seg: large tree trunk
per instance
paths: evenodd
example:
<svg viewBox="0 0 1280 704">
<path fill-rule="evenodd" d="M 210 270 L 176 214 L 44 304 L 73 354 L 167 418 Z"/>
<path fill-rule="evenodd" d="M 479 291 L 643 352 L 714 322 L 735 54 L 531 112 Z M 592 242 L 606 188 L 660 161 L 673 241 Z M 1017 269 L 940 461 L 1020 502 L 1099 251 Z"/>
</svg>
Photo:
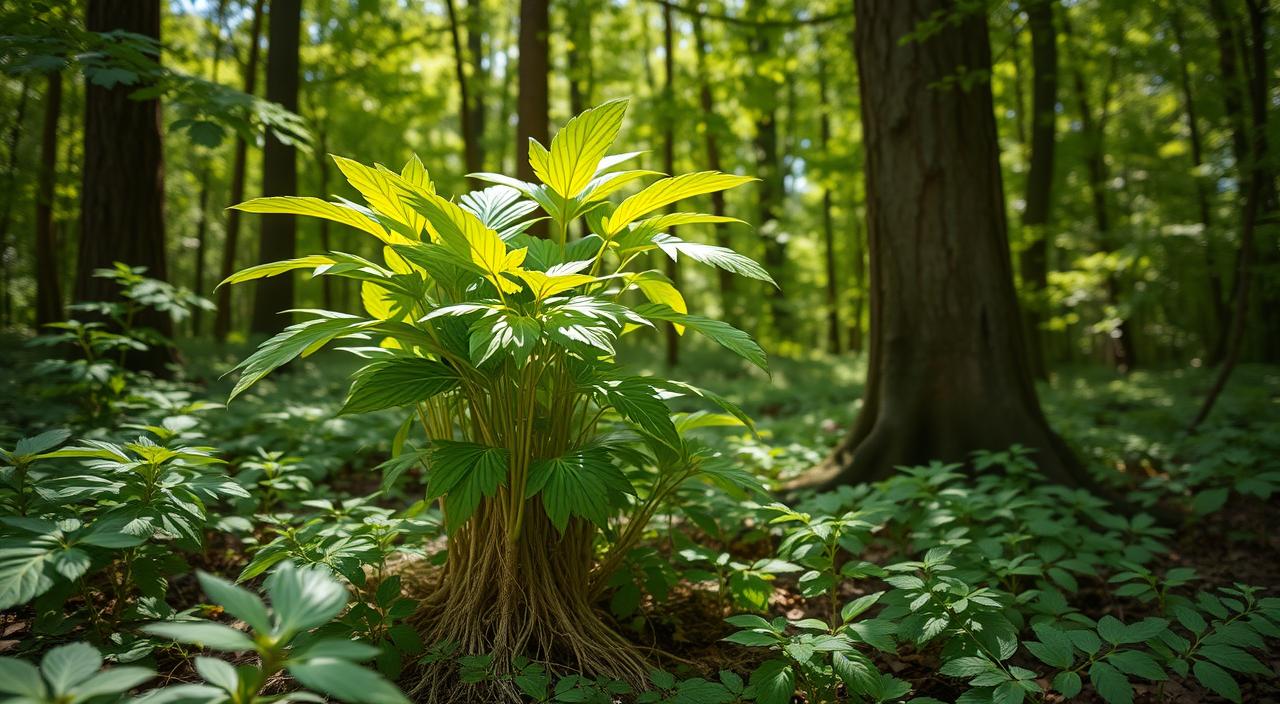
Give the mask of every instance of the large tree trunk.
<svg viewBox="0 0 1280 704">
<path fill-rule="evenodd" d="M 298 112 L 299 48 L 301 17 L 301 0 L 273 0 L 270 7 L 266 84 L 266 99 L 279 104 L 289 111 Z M 294 281 L 291 275 L 263 279 L 257 284 L 251 330 L 256 333 L 274 333 L 281 327 L 279 312 L 293 307 Z M 263 165 L 263 196 L 291 196 L 297 194 L 297 170 L 295 148 L 272 135 L 268 135 L 264 146 Z M 262 219 L 258 261 L 263 263 L 293 258 L 296 250 L 296 221 L 293 215 L 264 215 Z"/>
<path fill-rule="evenodd" d="M 549 142 L 549 110 L 548 81 L 549 59 L 548 43 L 549 25 L 549 0 L 521 0 L 518 40 L 518 95 L 517 100 L 518 120 L 516 149 L 515 153 L 518 177 L 527 181 L 536 181 L 536 177 L 528 161 L 528 145 L 531 138 L 536 139 L 545 145 Z"/>
<path fill-rule="evenodd" d="M 708 170 L 722 171 L 718 137 L 719 126 L 716 112 L 714 96 L 706 65 L 707 45 L 703 30 L 701 13 L 693 15 L 693 29 L 696 52 L 699 92 L 705 148 Z M 738 318 L 734 274 L 724 268 L 716 268 L 723 320 L 735 325 Z M 710 195 L 713 215 L 723 217 L 726 213 L 726 203 L 723 191 L 716 191 Z M 716 227 L 715 231 L 716 245 L 730 248 L 729 231 L 725 227 Z"/>
<path fill-rule="evenodd" d="M 254 95 L 256 91 L 260 37 L 264 0 L 255 0 L 250 29 L 250 40 L 243 81 L 244 93 Z M 236 270 L 241 219 L 239 210 L 227 210 L 227 216 L 224 249 L 220 272 L 220 280 L 224 280 Z M 243 202 L 247 165 L 247 142 L 241 137 L 236 137 L 229 198 L 232 205 Z M 217 290 L 214 334 L 217 341 L 225 341 L 230 331 L 232 320 L 232 286 L 222 286 Z"/>
<path fill-rule="evenodd" d="M 35 216 L 36 321 L 37 328 L 64 319 L 58 270 L 57 243 L 53 220 L 57 160 L 58 124 L 61 113 L 63 86 L 61 72 L 51 72 L 46 77 L 47 87 L 44 97 L 44 112 L 42 130 L 40 167 L 37 188 Z"/>
<path fill-rule="evenodd" d="M 1062 440 L 1050 429 L 1038 403 L 1024 348 L 1023 329 L 1014 289 L 990 84 L 938 87 L 961 66 L 980 71 L 992 65 L 985 12 L 967 12 L 924 40 L 900 41 L 929 18 L 957 12 L 956 2 L 944 0 L 901 0 L 893 3 L 857 2 L 855 35 L 865 148 L 871 308 L 870 355 L 864 404 L 852 431 L 810 479 L 822 487 L 884 478 L 898 465 L 916 465 L 932 460 L 965 462 L 976 449 L 1004 449 L 1015 443 L 1035 449 L 1038 467 L 1054 482 L 1085 485 L 1088 476 Z"/>
<path fill-rule="evenodd" d="M 161 106 L 158 99 L 136 100 L 129 98 L 136 88 L 123 85 L 106 88 L 90 83 L 86 84 L 85 105 L 83 182 L 81 192 L 81 234 L 75 286 L 76 301 L 106 301 L 118 298 L 118 288 L 113 281 L 93 276 L 96 269 L 112 267 L 114 262 L 146 267 L 146 276 L 163 280 L 168 278 L 165 254 L 164 185 Z M 160 39 L 161 0 L 89 0 L 86 27 L 93 32 L 125 31 Z M 129 368 L 161 372 L 173 356 L 166 346 L 156 345 L 146 352 L 132 352 L 125 358 Z M 145 309 L 132 320 L 136 326 L 155 330 L 166 337 L 172 336 L 172 320 L 168 315 Z"/>
<path fill-rule="evenodd" d="M 1047 284 L 1049 236 L 1046 228 L 1049 221 L 1054 170 L 1055 135 L 1058 59 L 1053 14 L 1055 0 L 1034 0 L 1025 6 L 1031 35 L 1033 76 L 1031 151 L 1026 187 L 1026 204 L 1021 223 L 1032 240 L 1020 257 L 1022 281 L 1030 302 L 1025 312 L 1030 365 L 1033 375 L 1041 380 L 1048 377 L 1041 330 L 1046 302 L 1044 298 Z"/>
</svg>

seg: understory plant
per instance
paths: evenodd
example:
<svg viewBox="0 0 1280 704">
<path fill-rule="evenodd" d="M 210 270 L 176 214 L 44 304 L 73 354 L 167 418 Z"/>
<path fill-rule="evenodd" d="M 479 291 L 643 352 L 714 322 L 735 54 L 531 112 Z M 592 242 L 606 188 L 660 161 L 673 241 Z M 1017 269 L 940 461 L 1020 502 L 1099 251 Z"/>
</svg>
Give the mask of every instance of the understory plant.
<svg viewBox="0 0 1280 704">
<path fill-rule="evenodd" d="M 334 157 L 338 167 L 366 204 L 295 197 L 260 198 L 237 206 L 246 212 L 310 215 L 350 225 L 382 242 L 382 262 L 336 251 L 253 267 L 228 278 L 230 284 L 302 269 L 359 282 L 366 316 L 319 310 L 301 311 L 310 317 L 270 339 L 242 363 L 232 398 L 276 368 L 339 337 L 369 362 L 356 373 L 342 411 L 355 414 L 399 406 L 427 439 L 417 457 L 427 471 L 426 498 L 441 504 L 448 533 L 448 556 L 437 588 L 422 602 L 418 619 L 427 643 L 455 643 L 460 656 L 492 655 L 492 682 L 506 682 L 519 655 L 573 672 L 643 684 L 649 670 L 639 652 L 596 615 L 595 603 L 661 506 L 691 481 L 708 480 L 750 487 L 754 479 L 678 429 L 666 401 L 679 396 L 702 398 L 749 426 L 741 411 L 712 392 L 661 377 L 637 375 L 617 363 L 618 346 L 632 332 L 667 324 L 700 333 L 764 369 L 766 356 L 749 335 L 725 323 L 690 313 L 673 281 L 648 265 L 652 253 L 685 258 L 772 283 L 760 265 L 726 248 L 686 241 L 667 232 L 676 225 L 737 222 L 733 218 L 667 210 L 678 201 L 739 186 L 753 179 L 711 171 L 658 178 L 615 205 L 608 199 L 622 188 L 663 175 L 642 169 L 616 170 L 639 153 L 607 154 L 620 129 L 627 102 L 618 99 L 586 111 L 568 122 L 548 147 L 531 140 L 528 157 L 539 184 L 488 173 L 472 175 L 495 185 L 452 200 L 439 193 L 416 156 L 398 172 Z M 439 671 L 453 659 L 428 664 L 421 697 L 475 699 Z M 491 696 L 514 700 L 516 688 L 506 686 Z"/>
</svg>

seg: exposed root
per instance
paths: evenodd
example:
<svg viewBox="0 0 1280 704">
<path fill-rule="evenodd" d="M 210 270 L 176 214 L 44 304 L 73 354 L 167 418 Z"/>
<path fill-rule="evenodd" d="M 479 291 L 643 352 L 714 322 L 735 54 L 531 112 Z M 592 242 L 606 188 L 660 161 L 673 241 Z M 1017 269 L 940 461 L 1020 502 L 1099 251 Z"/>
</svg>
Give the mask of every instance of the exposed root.
<svg viewBox="0 0 1280 704">
<path fill-rule="evenodd" d="M 646 677 L 647 665 L 641 652 L 606 623 L 588 598 L 593 528 L 573 521 L 562 537 L 539 511 L 528 517 L 518 541 L 507 540 L 502 522 L 479 515 L 449 538 L 449 561 L 438 587 L 424 599 L 413 621 L 427 644 L 454 643 L 458 655 L 492 654 L 491 678 L 477 685 L 460 683 L 452 660 L 421 665 L 404 683 L 414 700 L 431 704 L 459 702 L 520 702 L 520 695 L 511 678 L 515 671 L 511 661 L 520 655 L 544 666 L 551 675 L 582 674 L 590 677 L 618 679 L 639 688 Z"/>
</svg>

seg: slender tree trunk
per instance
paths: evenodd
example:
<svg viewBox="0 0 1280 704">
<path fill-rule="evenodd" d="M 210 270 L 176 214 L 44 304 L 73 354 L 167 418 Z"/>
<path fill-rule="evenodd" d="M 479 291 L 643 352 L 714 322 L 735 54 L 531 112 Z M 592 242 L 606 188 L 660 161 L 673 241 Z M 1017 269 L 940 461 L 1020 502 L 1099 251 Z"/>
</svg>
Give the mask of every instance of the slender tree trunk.
<svg viewBox="0 0 1280 704">
<path fill-rule="evenodd" d="M 296 112 L 298 107 L 299 69 L 299 47 L 301 23 L 301 0 L 272 0 L 269 19 L 266 88 L 266 99 L 279 104 L 288 110 Z M 267 197 L 297 195 L 297 170 L 295 148 L 272 135 L 267 136 L 263 154 L 263 195 Z M 273 333 L 281 327 L 278 312 L 292 308 L 294 299 L 294 279 L 289 275 L 264 279 L 257 284 L 251 330 L 256 333 Z M 263 215 L 262 219 L 258 261 L 263 263 L 292 258 L 296 251 L 296 221 L 293 215 Z"/>
<path fill-rule="evenodd" d="M 1274 187 L 1274 175 L 1268 162 L 1269 148 L 1267 129 L 1269 105 L 1269 94 L 1266 49 L 1266 25 L 1270 9 L 1266 0 L 1246 0 L 1250 34 L 1246 61 L 1252 64 L 1248 80 L 1250 119 L 1246 142 L 1249 146 L 1249 160 L 1240 164 L 1240 176 L 1246 184 L 1234 297 L 1235 304 L 1224 358 L 1215 381 L 1198 412 L 1189 425 L 1189 431 L 1194 431 L 1209 416 L 1230 378 L 1239 360 L 1248 316 L 1256 232 L 1259 221 L 1266 214 L 1268 190 Z"/>
<path fill-rule="evenodd" d="M 8 156 L 5 175 L 6 190 L 4 196 L 4 209 L 0 216 L 0 275 L 0 324 L 6 325 L 12 322 L 12 305 L 10 285 L 11 277 L 10 265 L 7 257 L 2 256 L 9 246 L 9 229 L 11 224 L 14 201 L 17 197 L 16 181 L 23 124 L 30 93 L 30 78 L 24 76 L 22 83 L 17 106 L 7 140 Z"/>
<path fill-rule="evenodd" d="M 466 117 L 470 124 L 469 130 L 474 140 L 476 153 L 475 162 L 477 168 L 483 170 L 485 166 L 486 99 L 489 87 L 489 73 L 485 62 L 486 54 L 484 44 L 484 14 L 481 0 L 468 0 L 466 20 L 468 53 L 471 63 L 470 88 L 470 107 Z"/>
<path fill-rule="evenodd" d="M 827 311 L 827 327 L 828 349 L 833 355 L 841 352 L 842 325 L 840 315 L 840 302 L 837 259 L 832 212 L 832 194 L 830 189 L 824 185 L 822 192 L 822 220 L 826 282 L 825 290 Z M 820 144 L 824 154 L 830 152 L 830 118 L 827 85 L 827 67 L 824 59 L 820 55 L 818 66 L 818 81 L 820 109 Z"/>
<path fill-rule="evenodd" d="M 592 25 L 594 0 L 576 0 L 569 5 L 567 13 L 568 29 L 567 75 L 569 83 L 570 110 L 575 115 L 590 107 L 593 66 L 592 55 Z"/>
<path fill-rule="evenodd" d="M 852 308 L 848 334 L 848 347 L 851 351 L 862 352 L 865 346 L 864 339 L 863 320 L 867 294 L 866 249 L 865 232 L 861 222 L 856 220 L 853 224 L 853 235 L 851 239 L 851 257 L 853 261 L 853 285 Z"/>
<path fill-rule="evenodd" d="M 1082 71 L 1076 66 L 1071 76 L 1086 147 L 1085 163 L 1099 250 L 1110 252 L 1114 248 L 1107 199 L 1108 170 L 1105 159 L 1105 138 L 1110 106 L 1110 95 L 1114 82 L 1117 63 L 1114 57 L 1108 57 L 1108 65 L 1100 103 L 1100 114 L 1095 117 Z M 1122 316 L 1116 328 L 1106 342 L 1113 364 L 1123 372 L 1131 371 L 1137 364 L 1134 336 L 1128 316 Z M 1115 273 L 1109 273 L 1104 286 L 1107 299 L 1111 305 L 1119 307 L 1120 284 Z M 1070 25 L 1064 20 L 1064 31 L 1070 33 Z"/>
<path fill-rule="evenodd" d="M 165 252 L 164 180 L 161 109 L 159 99 L 135 100 L 130 97 L 136 88 L 122 85 L 106 88 L 90 83 L 86 85 L 85 105 L 83 181 L 81 191 L 81 236 L 74 296 L 77 301 L 106 301 L 118 298 L 116 283 L 93 275 L 96 269 L 112 267 L 115 261 L 146 268 L 147 277 L 168 280 Z M 161 0 L 88 0 L 86 28 L 92 32 L 127 31 L 158 40 L 160 36 Z M 155 345 L 146 352 L 129 353 L 125 361 L 131 368 L 162 373 L 173 355 L 166 346 Z M 133 319 L 136 326 L 153 329 L 167 338 L 172 336 L 172 320 L 168 315 L 145 309 Z"/>
<path fill-rule="evenodd" d="M 693 29 L 696 48 L 697 68 L 704 143 L 708 170 L 722 171 L 718 139 L 719 127 L 713 91 L 706 67 L 707 44 L 703 31 L 701 14 L 693 14 Z M 738 318 L 734 274 L 724 269 L 716 268 L 722 310 L 725 321 L 735 325 Z M 718 191 L 710 195 L 713 215 L 724 217 L 726 213 L 726 203 L 723 191 Z M 730 247 L 728 228 L 716 227 L 715 231 L 716 245 L 724 247 Z"/>
<path fill-rule="evenodd" d="M 323 124 L 318 132 L 318 137 L 317 169 L 319 173 L 320 187 L 320 193 L 326 196 L 329 192 L 329 185 L 331 161 L 328 155 L 327 124 Z M 333 250 L 331 239 L 330 221 L 322 218 L 319 222 L 319 232 L 322 250 L 327 253 Z M 327 310 L 334 310 L 331 280 L 334 277 L 324 276 L 322 280 L 322 297 L 323 307 Z"/>
<path fill-rule="evenodd" d="M 1033 0 L 1025 5 L 1031 35 L 1034 84 L 1032 94 L 1031 154 L 1026 186 L 1025 206 L 1022 223 L 1031 241 L 1020 257 L 1022 281 L 1030 302 L 1025 312 L 1030 364 L 1034 377 L 1048 379 L 1041 329 L 1046 306 L 1047 266 L 1049 242 L 1047 228 L 1049 221 L 1054 170 L 1055 134 L 1058 65 L 1056 32 L 1054 26 L 1054 0 Z"/>
<path fill-rule="evenodd" d="M 1177 3 L 1171 3 L 1169 10 L 1170 20 L 1178 48 L 1179 70 L 1179 81 L 1189 133 L 1190 152 L 1197 205 L 1205 243 L 1205 261 L 1211 317 L 1210 332 L 1206 337 L 1205 348 L 1211 364 L 1215 364 L 1221 360 L 1220 354 L 1225 353 L 1225 337 L 1230 324 L 1230 309 L 1223 295 L 1223 285 L 1214 253 L 1212 210 L 1208 188 L 1205 178 L 1200 173 L 1203 162 L 1203 144 L 1199 125 L 1198 112 L 1192 89 L 1187 56 L 1188 48 L 1182 23 L 1181 8 Z"/>
<path fill-rule="evenodd" d="M 250 28 L 250 40 L 245 68 L 243 85 L 245 94 L 254 95 L 256 91 L 260 44 L 260 39 L 264 0 L 255 0 Z M 241 217 L 240 211 L 228 210 L 227 214 L 224 250 L 220 271 L 220 280 L 224 280 L 235 272 L 238 252 Z M 247 165 L 247 142 L 241 137 L 236 138 L 229 196 L 230 204 L 238 204 L 244 200 Z M 222 286 L 217 291 L 214 333 L 218 341 L 225 341 L 230 331 L 232 323 L 232 286 Z"/>
<path fill-rule="evenodd" d="M 756 159 L 758 210 L 757 227 L 764 241 L 764 265 L 785 288 L 788 281 L 785 237 L 780 230 L 778 211 L 783 196 L 784 180 L 780 162 L 778 141 L 776 85 L 767 77 L 757 76 L 752 79 L 751 98 L 755 105 L 757 117 L 755 121 L 753 143 Z M 772 291 L 768 296 L 768 306 L 773 330 L 783 338 L 790 338 L 793 329 L 792 316 L 788 316 L 783 297 Z M 773 53 L 773 43 L 770 29 L 758 26 L 753 31 L 750 41 L 751 54 L 761 60 Z M 754 0 L 748 3 L 749 15 L 756 20 L 762 19 L 765 5 L 761 0 Z"/>
<path fill-rule="evenodd" d="M 535 139 L 546 145 L 549 141 L 549 100 L 548 81 L 549 61 L 548 38 L 550 29 L 548 0 L 521 0 L 518 42 L 519 59 L 518 72 L 518 95 L 517 99 L 518 121 L 515 157 L 518 177 L 527 181 L 536 181 L 536 176 L 527 160 L 529 139 Z"/>
<path fill-rule="evenodd" d="M 891 3 L 855 3 L 855 38 L 867 162 L 866 183 L 871 285 L 870 357 L 864 402 L 854 428 L 809 480 L 824 487 L 883 478 L 897 465 L 915 465 L 934 460 L 965 462 L 974 450 L 1007 448 L 1015 442 L 1034 449 L 1040 470 L 1052 481 L 1073 485 L 1089 485 L 1087 474 L 1062 440 L 1049 427 L 1038 402 L 1024 347 L 1023 328 L 1014 288 L 990 83 L 939 88 L 958 66 L 989 70 L 991 61 L 986 12 L 965 12 L 924 40 L 902 41 L 922 22 L 937 16 L 957 16 L 955 0 L 901 0 Z"/>
<path fill-rule="evenodd" d="M 663 151 L 664 171 L 669 174 L 675 174 L 675 132 L 676 114 L 674 82 L 675 78 L 673 12 L 669 5 L 664 5 L 662 10 L 664 51 L 663 117 Z M 667 366 L 673 368 L 679 363 L 679 337 L 674 326 L 668 324 L 665 328 L 665 355 Z M 664 257 L 666 273 L 678 290 L 681 286 L 679 271 L 675 261 L 668 257 Z"/>
<path fill-rule="evenodd" d="M 199 208 L 196 231 L 197 246 L 194 255 L 193 280 L 192 291 L 199 295 L 205 295 L 205 273 L 208 227 L 208 197 L 210 189 L 211 173 L 206 156 L 200 170 L 200 183 L 198 200 Z M 219 0 L 213 32 L 213 50 L 211 59 L 210 80 L 216 84 L 219 79 L 219 69 L 223 45 L 222 27 L 225 23 L 229 0 Z M 203 308 L 196 307 L 192 314 L 191 325 L 193 335 L 198 337 L 203 327 Z"/>
<path fill-rule="evenodd" d="M 57 166 L 58 124 L 62 109 L 63 80 L 60 72 L 51 72 L 46 77 L 47 87 L 44 97 L 44 112 L 42 130 L 40 167 L 36 199 L 35 224 L 36 328 L 64 319 L 58 268 L 57 243 L 53 220 Z"/>
<path fill-rule="evenodd" d="M 471 117 L 473 110 L 467 73 L 467 59 L 462 47 L 460 20 L 455 0 L 445 0 L 450 22 L 450 34 L 454 56 L 455 76 L 458 85 L 459 103 L 460 107 L 459 120 L 464 149 L 464 163 L 467 173 L 474 173 L 482 170 L 480 140 L 480 135 L 473 132 L 475 126 Z M 483 182 L 473 179 L 469 179 L 472 188 L 480 188 Z"/>
</svg>

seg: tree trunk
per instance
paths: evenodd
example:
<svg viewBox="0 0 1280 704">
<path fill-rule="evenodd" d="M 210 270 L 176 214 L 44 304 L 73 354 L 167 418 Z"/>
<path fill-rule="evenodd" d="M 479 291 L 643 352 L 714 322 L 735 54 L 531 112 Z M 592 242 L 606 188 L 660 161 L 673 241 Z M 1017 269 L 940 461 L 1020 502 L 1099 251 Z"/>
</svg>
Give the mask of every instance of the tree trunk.
<svg viewBox="0 0 1280 704">
<path fill-rule="evenodd" d="M 450 34 L 454 56 L 455 76 L 458 85 L 459 103 L 459 121 L 464 150 L 464 165 L 467 173 L 480 172 L 483 168 L 481 161 L 480 136 L 472 131 L 475 126 L 471 116 L 473 111 L 472 100 L 467 72 L 467 59 L 462 47 L 460 20 L 457 12 L 455 0 L 445 0 L 449 18 Z M 472 188 L 480 188 L 484 183 L 474 179 L 469 179 Z"/>
<path fill-rule="evenodd" d="M 81 234 L 75 288 L 75 301 L 109 301 L 119 297 L 115 282 L 94 276 L 95 269 L 111 268 L 114 262 L 146 267 L 147 277 L 168 280 L 165 252 L 164 181 L 161 109 L 159 99 L 135 100 L 129 97 L 137 88 L 123 85 L 106 88 L 90 83 L 86 84 L 85 105 L 83 181 L 81 191 Z M 88 0 L 86 28 L 94 32 L 125 31 L 160 39 L 161 0 Z M 173 357 L 169 348 L 154 344 L 147 352 L 129 352 L 125 362 L 132 369 L 162 372 Z M 172 336 L 172 320 L 168 315 L 145 309 L 133 319 L 136 327 L 153 329 L 167 338 Z"/>
<path fill-rule="evenodd" d="M 485 50 L 483 41 L 484 29 L 484 15 L 482 7 L 482 0 L 470 0 L 467 7 L 467 18 L 466 23 L 468 52 L 471 63 L 470 107 L 466 117 L 470 124 L 469 130 L 473 137 L 476 151 L 475 162 L 479 169 L 485 169 L 486 98 L 489 88 L 489 75 L 485 60 Z"/>
<path fill-rule="evenodd" d="M 784 288 L 788 280 L 786 269 L 787 264 L 786 243 L 778 219 L 778 209 L 783 196 L 784 182 L 779 158 L 776 106 L 778 101 L 776 93 L 778 86 L 768 77 L 756 75 L 752 80 L 751 96 L 757 116 L 755 121 L 753 143 L 756 160 L 756 174 L 760 180 L 757 186 L 758 212 L 756 224 L 764 243 L 764 266 Z M 774 332 L 786 340 L 793 331 L 793 316 L 788 315 L 783 297 L 775 292 L 767 293 L 770 323 Z M 754 30 L 750 41 L 751 55 L 762 61 L 774 51 L 769 28 L 757 26 Z M 765 5 L 759 0 L 748 3 L 750 17 L 761 20 Z"/>
<path fill-rule="evenodd" d="M 675 133 L 676 113 L 674 83 L 675 77 L 674 50 L 673 11 L 669 5 L 664 5 L 662 10 L 663 24 L 664 58 L 663 109 L 662 121 L 663 127 L 663 151 L 664 169 L 667 174 L 675 174 Z M 668 368 L 673 368 L 679 363 L 679 335 L 673 325 L 666 325 L 665 330 L 665 360 Z M 675 261 L 668 257 L 664 257 L 666 274 L 678 290 L 681 286 L 679 271 Z M 674 205 L 667 210 L 674 212 Z"/>
<path fill-rule="evenodd" d="M 939 87 L 960 65 L 976 71 L 991 68 L 986 14 L 967 12 L 926 39 L 900 42 L 922 22 L 940 15 L 955 16 L 956 2 L 945 0 L 902 0 L 892 3 L 855 3 L 855 37 L 867 164 L 866 179 L 871 309 L 870 354 L 864 404 L 852 431 L 809 479 L 821 487 L 881 479 L 899 465 L 917 465 L 933 460 L 965 462 L 976 449 L 1001 450 L 1016 443 L 1035 449 L 1038 467 L 1050 480 L 1071 485 L 1088 485 L 1089 479 L 1064 442 L 1050 429 L 1038 403 L 1025 352 L 1022 323 L 1014 289 L 990 83 L 983 81 L 964 90 L 957 86 Z"/>
<path fill-rule="evenodd" d="M 244 76 L 244 93 L 254 95 L 256 91 L 260 38 L 264 0 L 255 0 L 250 29 L 250 41 Z M 224 249 L 220 272 L 220 280 L 224 280 L 235 272 L 238 252 L 241 219 L 239 210 L 227 210 L 227 216 Z M 243 201 L 247 166 L 247 141 L 238 136 L 235 143 L 229 202 L 233 205 Z M 217 290 L 214 332 L 216 339 L 221 342 L 226 340 L 232 324 L 232 286 L 223 286 Z"/>
<path fill-rule="evenodd" d="M 63 85 L 61 73 L 55 71 L 46 75 L 47 87 L 44 97 L 44 112 L 42 130 L 40 166 L 36 199 L 35 222 L 36 328 L 64 319 L 58 265 L 56 234 L 53 221 L 57 167 L 58 124 L 61 113 Z"/>
<path fill-rule="evenodd" d="M 1247 84 L 1250 101 L 1250 118 L 1246 141 L 1249 146 L 1249 159 L 1239 165 L 1241 178 L 1246 185 L 1241 220 L 1241 231 L 1234 296 L 1235 307 L 1227 340 L 1225 355 L 1217 376 L 1198 413 L 1189 425 L 1189 431 L 1194 431 L 1208 417 L 1240 358 L 1249 308 L 1252 280 L 1252 263 L 1257 227 L 1267 208 L 1268 190 L 1274 188 L 1274 176 L 1268 161 L 1269 145 L 1267 131 L 1269 103 L 1268 72 L 1266 68 L 1266 24 L 1269 8 L 1264 0 L 1246 0 L 1249 19 L 1250 37 L 1246 62 L 1253 62 Z"/>
<path fill-rule="evenodd" d="M 1033 375 L 1040 379 L 1048 379 L 1048 374 L 1042 340 L 1043 332 L 1041 328 L 1046 307 L 1047 265 L 1049 242 L 1047 228 L 1050 214 L 1054 167 L 1058 59 L 1053 14 L 1055 0 L 1034 0 L 1026 5 L 1027 20 L 1031 35 L 1033 73 L 1031 151 L 1026 187 L 1026 202 L 1022 223 L 1031 241 L 1020 257 L 1022 281 L 1029 301 L 1025 314 L 1030 365 Z"/>
<path fill-rule="evenodd" d="M 194 255 L 193 280 L 192 291 L 198 295 L 205 295 L 205 277 L 208 228 L 208 196 L 210 188 L 211 172 L 205 154 L 200 172 L 200 183 L 198 199 L 199 207 L 196 231 L 197 246 Z M 213 48 L 211 60 L 210 80 L 216 84 L 219 80 L 219 69 L 223 45 L 222 27 L 225 22 L 228 8 L 229 0 L 219 0 L 213 32 Z M 192 313 L 191 324 L 192 334 L 198 337 L 203 327 L 204 310 L 197 306 Z"/>
<path fill-rule="evenodd" d="M 549 0 L 521 0 L 518 45 L 519 56 L 517 109 L 518 113 L 517 137 L 515 154 L 518 177 L 523 180 L 536 182 L 536 177 L 528 161 L 528 145 L 530 139 L 535 139 L 547 146 L 549 139 L 549 116 L 548 76 L 549 64 L 548 38 L 549 30 Z"/>
<path fill-rule="evenodd" d="M 707 45 L 703 32 L 701 14 L 693 14 L 693 29 L 696 48 L 697 67 L 704 142 L 708 169 L 718 171 L 722 169 L 717 133 L 719 128 L 713 92 L 706 67 Z M 738 319 L 734 274 L 728 270 L 716 268 L 717 278 L 724 321 L 734 325 Z M 710 194 L 713 214 L 722 218 L 726 213 L 725 197 L 721 190 Z M 728 228 L 716 227 L 715 231 L 716 245 L 730 248 Z"/>
<path fill-rule="evenodd" d="M 7 143 L 8 151 L 7 167 L 5 172 L 6 188 L 4 196 L 4 209 L 0 217 L 0 252 L 7 250 L 9 241 L 9 230 L 11 222 L 14 202 L 18 195 L 15 187 L 23 125 L 31 88 L 29 77 L 24 76 L 13 121 L 9 131 Z M 0 299 L 0 324 L 7 325 L 12 322 L 12 304 L 10 287 L 11 275 L 10 264 L 7 258 L 0 257 Z"/>
<path fill-rule="evenodd" d="M 1200 131 L 1197 107 L 1193 95 L 1187 57 L 1187 45 L 1179 6 L 1175 4 L 1170 7 L 1170 20 L 1178 48 L 1179 68 L 1179 81 L 1189 133 L 1190 152 L 1197 205 L 1205 243 L 1205 261 L 1211 317 L 1210 331 L 1205 340 L 1205 347 L 1211 365 L 1221 360 L 1220 354 L 1225 352 L 1225 336 L 1230 324 L 1230 310 L 1223 296 L 1223 286 L 1214 254 L 1212 211 L 1208 187 L 1200 172 L 1203 164 L 1203 144 Z"/>
<path fill-rule="evenodd" d="M 301 0 L 272 0 L 269 17 L 266 86 L 266 99 L 294 112 L 298 110 L 299 66 L 299 47 L 301 20 Z M 257 284 L 251 330 L 256 333 L 269 334 L 278 331 L 281 326 L 279 312 L 293 308 L 294 294 L 294 281 L 291 274 L 264 279 Z M 297 167 L 294 147 L 269 134 L 266 138 L 263 155 L 263 193 L 264 197 L 297 195 Z M 296 221 L 293 215 L 263 215 L 262 219 L 258 261 L 264 263 L 293 258 L 296 250 Z"/>
<path fill-rule="evenodd" d="M 832 214 L 832 195 L 829 187 L 824 185 L 822 192 L 822 221 L 826 283 L 825 288 L 827 312 L 827 325 L 828 351 L 834 354 L 840 354 L 842 332 L 840 316 L 838 270 Z M 820 54 L 818 62 L 818 82 L 820 109 L 820 144 L 824 154 L 829 153 L 830 133 L 830 119 L 827 89 L 827 66 Z"/>
</svg>

